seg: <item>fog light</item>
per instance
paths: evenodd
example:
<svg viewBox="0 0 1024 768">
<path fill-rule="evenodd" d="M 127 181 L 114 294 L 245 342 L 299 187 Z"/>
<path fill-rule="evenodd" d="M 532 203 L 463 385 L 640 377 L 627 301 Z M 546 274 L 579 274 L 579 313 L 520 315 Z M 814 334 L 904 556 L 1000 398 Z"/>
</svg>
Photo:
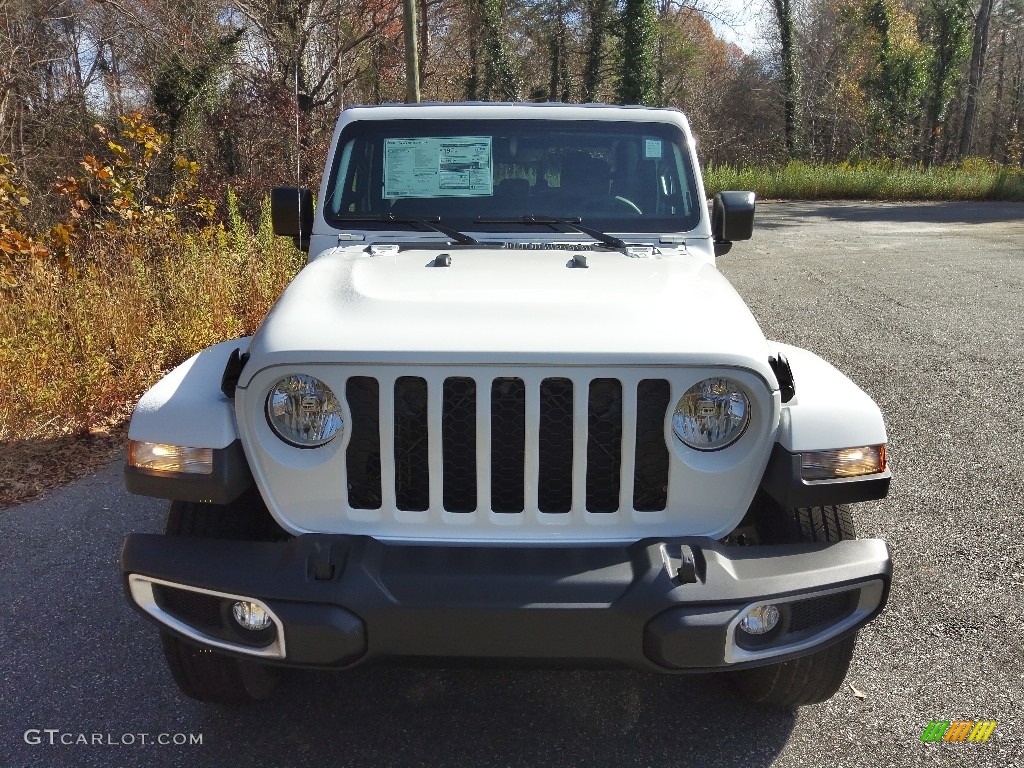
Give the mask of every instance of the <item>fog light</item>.
<svg viewBox="0 0 1024 768">
<path fill-rule="evenodd" d="M 260 605 L 256 603 L 247 601 L 240 601 L 234 603 L 232 607 L 232 613 L 236 621 L 242 628 L 252 631 L 259 631 L 265 629 L 271 625 L 272 620 L 268 612 Z"/>
<path fill-rule="evenodd" d="M 771 631 L 779 623 L 780 613 L 776 605 L 763 605 L 752 608 L 745 613 L 738 626 L 741 630 L 752 635 L 762 635 Z"/>
</svg>

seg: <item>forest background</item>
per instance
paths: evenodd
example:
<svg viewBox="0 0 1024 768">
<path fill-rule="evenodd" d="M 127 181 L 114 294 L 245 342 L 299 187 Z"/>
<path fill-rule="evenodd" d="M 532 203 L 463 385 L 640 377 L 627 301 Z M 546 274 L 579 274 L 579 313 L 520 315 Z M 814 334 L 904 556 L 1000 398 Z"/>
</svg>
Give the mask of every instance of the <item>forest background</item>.
<svg viewBox="0 0 1024 768">
<path fill-rule="evenodd" d="M 46 483 L 25 478 L 26 455 L 59 473 L 53 446 L 97 437 L 116 444 L 133 402 L 159 375 L 207 344 L 251 332 L 304 260 L 288 241 L 271 235 L 264 197 L 273 185 L 317 186 L 337 115 L 347 104 L 404 101 L 407 93 L 403 0 L 0 0 L 0 485 L 0 505 L 28 497 Z M 421 99 L 635 103 L 682 108 L 694 127 L 710 193 L 722 188 L 754 189 L 760 196 L 905 199 L 1024 198 L 1024 0 L 406 0 L 414 9 Z M 725 40 L 730 24 L 743 21 L 758 42 L 749 52 Z"/>
</svg>

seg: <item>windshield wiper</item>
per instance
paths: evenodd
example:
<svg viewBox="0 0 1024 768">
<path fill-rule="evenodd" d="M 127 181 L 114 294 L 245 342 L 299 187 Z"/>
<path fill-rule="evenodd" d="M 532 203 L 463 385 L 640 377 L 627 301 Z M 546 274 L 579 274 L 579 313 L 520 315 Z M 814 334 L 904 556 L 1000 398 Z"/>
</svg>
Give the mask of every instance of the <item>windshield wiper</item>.
<svg viewBox="0 0 1024 768">
<path fill-rule="evenodd" d="M 515 217 L 479 217 L 474 219 L 474 223 L 500 224 L 505 223 L 532 224 L 547 225 L 558 231 L 553 225 L 560 224 L 592 237 L 608 247 L 618 250 L 623 250 L 627 248 L 627 244 L 623 240 L 590 227 L 581 224 L 579 218 L 564 218 L 530 215 Z"/>
<path fill-rule="evenodd" d="M 430 220 L 413 217 L 399 216 L 392 214 L 354 214 L 356 215 L 337 216 L 333 218 L 337 222 L 389 222 L 412 225 L 419 225 L 431 230 L 441 233 L 464 245 L 481 245 L 478 240 L 457 230 L 439 224 L 440 218 Z"/>
</svg>

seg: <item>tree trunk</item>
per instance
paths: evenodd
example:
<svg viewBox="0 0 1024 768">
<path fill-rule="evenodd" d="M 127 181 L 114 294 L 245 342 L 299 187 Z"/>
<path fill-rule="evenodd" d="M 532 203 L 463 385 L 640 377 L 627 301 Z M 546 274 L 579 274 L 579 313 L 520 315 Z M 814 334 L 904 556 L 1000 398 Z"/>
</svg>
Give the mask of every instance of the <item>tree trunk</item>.
<svg viewBox="0 0 1024 768">
<path fill-rule="evenodd" d="M 420 99 L 419 72 L 419 65 L 417 45 L 417 17 L 415 0 L 404 0 L 404 17 L 403 21 L 404 33 L 406 68 L 406 103 L 418 103 Z"/>
<path fill-rule="evenodd" d="M 1006 47 L 1007 43 L 1007 32 L 1004 28 L 1001 37 L 998 62 L 996 91 L 992 114 L 992 126 L 990 138 L 989 155 L 990 159 L 995 160 L 1002 134 L 1002 105 L 1004 94 Z"/>
<path fill-rule="evenodd" d="M 429 29 L 429 9 L 427 0 L 418 0 L 419 5 L 418 20 L 419 73 L 421 85 L 424 79 L 426 65 L 430 52 L 429 44 L 430 40 Z"/>
<path fill-rule="evenodd" d="M 465 82 L 465 97 L 467 101 L 477 101 L 480 97 L 480 49 L 477 32 L 482 22 L 479 4 L 479 0 L 469 0 L 466 5 L 468 13 L 467 25 L 469 33 L 467 37 L 467 42 L 470 70 Z"/>
<path fill-rule="evenodd" d="M 785 143 L 789 157 L 795 157 L 799 150 L 799 117 L 798 113 L 799 87 L 795 42 L 795 29 L 792 0 L 773 0 L 773 7 L 779 29 L 782 65 L 785 131 Z"/>
<path fill-rule="evenodd" d="M 652 0 L 625 0 L 622 16 L 621 50 L 622 59 L 617 99 L 620 104 L 637 104 L 652 105 L 656 103 L 656 75 L 654 63 L 656 24 Z"/>
<path fill-rule="evenodd" d="M 958 155 L 960 159 L 965 158 L 970 152 L 972 146 L 974 126 L 977 110 L 977 103 L 987 47 L 989 29 L 993 0 L 981 0 L 975 25 L 969 79 L 965 102 L 963 129 L 961 135 Z"/>
<path fill-rule="evenodd" d="M 596 101 L 598 97 L 598 91 L 601 81 L 601 74 L 604 56 L 604 44 L 610 10 L 609 0 L 589 0 L 587 4 L 589 15 L 589 24 L 586 59 L 582 88 L 582 102 L 587 103 Z"/>
<path fill-rule="evenodd" d="M 553 17 L 549 22 L 552 32 L 549 41 L 549 49 L 551 58 L 550 68 L 549 101 L 572 102 L 572 79 L 569 67 L 570 59 L 568 26 L 566 22 L 566 10 L 562 0 L 557 0 L 553 8 Z"/>
</svg>

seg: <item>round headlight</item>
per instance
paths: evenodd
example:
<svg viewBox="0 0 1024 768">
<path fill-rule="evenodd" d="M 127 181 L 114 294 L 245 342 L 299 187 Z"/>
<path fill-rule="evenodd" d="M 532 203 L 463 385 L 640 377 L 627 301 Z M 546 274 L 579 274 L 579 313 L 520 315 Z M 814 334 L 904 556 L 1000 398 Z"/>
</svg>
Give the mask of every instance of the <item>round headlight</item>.
<svg viewBox="0 0 1024 768">
<path fill-rule="evenodd" d="M 266 406 L 268 420 L 273 430 L 282 440 L 298 447 L 309 448 L 321 446 L 333 439 L 343 426 L 341 405 L 329 387 L 317 378 L 303 374 L 293 374 L 280 379 L 270 391 Z"/>
<path fill-rule="evenodd" d="M 698 450 L 709 451 L 721 449 L 735 442 L 744 432 L 749 422 L 749 399 L 737 383 L 727 378 L 715 377 L 703 380 L 688 389 L 678 402 L 672 417 L 673 434 L 686 445 Z"/>
</svg>

